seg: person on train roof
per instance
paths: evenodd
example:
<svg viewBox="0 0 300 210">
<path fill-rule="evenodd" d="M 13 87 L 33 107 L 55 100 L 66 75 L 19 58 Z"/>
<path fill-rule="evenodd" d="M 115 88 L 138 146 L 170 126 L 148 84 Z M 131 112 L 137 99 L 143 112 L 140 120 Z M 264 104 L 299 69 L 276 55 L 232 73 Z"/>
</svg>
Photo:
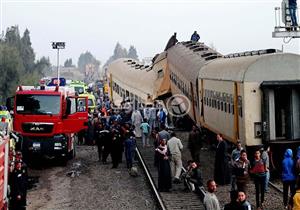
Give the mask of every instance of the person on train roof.
<svg viewBox="0 0 300 210">
<path fill-rule="evenodd" d="M 200 35 L 196 32 L 198 31 L 194 31 L 194 32 L 191 37 L 191 41 L 196 42 L 198 42 L 200 38 Z"/>
</svg>

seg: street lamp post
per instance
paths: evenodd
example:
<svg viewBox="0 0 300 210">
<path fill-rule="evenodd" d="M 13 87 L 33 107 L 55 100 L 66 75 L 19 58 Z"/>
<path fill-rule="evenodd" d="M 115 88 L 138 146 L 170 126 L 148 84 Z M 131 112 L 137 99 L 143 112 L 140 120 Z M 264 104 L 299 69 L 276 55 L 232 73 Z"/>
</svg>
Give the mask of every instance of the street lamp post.
<svg viewBox="0 0 300 210">
<path fill-rule="evenodd" d="M 57 82 L 58 86 L 59 86 L 60 81 L 59 68 L 59 50 L 61 49 L 65 49 L 65 42 L 52 42 L 52 47 L 53 49 L 57 49 L 57 80 L 58 84 Z"/>
</svg>

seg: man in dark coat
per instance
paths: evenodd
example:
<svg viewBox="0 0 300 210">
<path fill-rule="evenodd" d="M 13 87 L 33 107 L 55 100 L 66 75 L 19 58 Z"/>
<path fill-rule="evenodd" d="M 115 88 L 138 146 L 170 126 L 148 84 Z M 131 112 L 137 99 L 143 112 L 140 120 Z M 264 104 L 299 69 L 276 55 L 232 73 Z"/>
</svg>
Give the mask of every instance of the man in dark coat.
<svg viewBox="0 0 300 210">
<path fill-rule="evenodd" d="M 21 161 L 17 161 L 15 164 L 15 168 L 13 172 L 12 171 L 11 180 L 12 185 L 11 188 L 11 209 L 16 210 L 21 210 L 26 209 L 26 205 L 27 185 L 27 177 L 26 172 L 23 168 L 22 170 L 22 163 Z"/>
<path fill-rule="evenodd" d="M 177 33 L 175 31 L 174 35 L 172 35 L 167 44 L 164 51 L 166 51 L 177 43 L 178 41 L 176 37 Z"/>
<path fill-rule="evenodd" d="M 222 135 L 218 133 L 217 138 L 218 142 L 217 147 L 215 159 L 214 178 L 217 183 L 217 184 L 222 185 L 228 184 L 230 183 L 229 168 L 228 151 L 227 153 L 228 147 L 226 141 L 224 141 Z"/>
<path fill-rule="evenodd" d="M 117 168 L 119 163 L 122 156 L 123 145 L 121 133 L 121 129 L 117 121 L 114 121 L 114 122 L 111 128 L 112 140 L 111 149 L 111 153 L 112 161 L 113 165 L 112 168 Z"/>
<path fill-rule="evenodd" d="M 192 159 L 196 162 L 200 163 L 200 153 L 202 146 L 202 141 L 199 130 L 197 128 L 195 125 L 193 125 L 192 130 L 189 134 L 188 143 L 188 147 L 190 151 Z"/>
<path fill-rule="evenodd" d="M 111 155 L 112 143 L 112 135 L 110 130 L 104 125 L 103 131 L 102 129 L 100 132 L 101 144 L 103 145 L 102 156 L 102 160 L 103 164 L 106 164 L 107 162 L 107 158 L 110 153 Z"/>
</svg>

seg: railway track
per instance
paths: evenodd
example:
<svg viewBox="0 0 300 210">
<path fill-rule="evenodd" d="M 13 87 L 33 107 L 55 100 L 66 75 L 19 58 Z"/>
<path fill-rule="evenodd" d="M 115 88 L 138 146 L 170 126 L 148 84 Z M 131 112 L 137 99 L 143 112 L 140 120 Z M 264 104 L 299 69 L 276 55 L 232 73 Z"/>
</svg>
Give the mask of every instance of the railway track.
<svg viewBox="0 0 300 210">
<path fill-rule="evenodd" d="M 201 201 L 204 196 L 204 190 L 202 190 L 202 195 L 198 195 L 194 193 L 185 191 L 183 183 L 179 184 L 173 184 L 171 192 L 158 192 L 157 187 L 158 174 L 157 169 L 154 165 L 154 147 L 149 147 L 143 148 L 141 145 L 141 141 L 137 140 L 137 152 L 139 160 L 150 184 L 154 195 L 158 203 L 159 208 L 163 210 L 183 209 L 204 210 L 204 207 Z"/>
<path fill-rule="evenodd" d="M 270 186 L 275 190 L 278 192 L 283 194 L 283 190 L 275 184 L 274 183 L 269 181 L 269 186 Z"/>
</svg>

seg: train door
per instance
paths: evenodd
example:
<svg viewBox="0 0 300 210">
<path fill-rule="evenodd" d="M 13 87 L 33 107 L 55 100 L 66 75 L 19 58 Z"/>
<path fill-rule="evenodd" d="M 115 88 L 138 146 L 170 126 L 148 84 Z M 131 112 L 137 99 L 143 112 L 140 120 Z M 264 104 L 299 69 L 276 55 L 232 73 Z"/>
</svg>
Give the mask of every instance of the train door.
<svg viewBox="0 0 300 210">
<path fill-rule="evenodd" d="M 287 84 L 282 85 L 278 84 L 274 84 L 270 82 L 263 82 L 262 87 L 263 94 L 262 113 L 262 119 L 263 141 L 295 140 L 300 138 L 300 90 L 299 85 Z"/>
</svg>

